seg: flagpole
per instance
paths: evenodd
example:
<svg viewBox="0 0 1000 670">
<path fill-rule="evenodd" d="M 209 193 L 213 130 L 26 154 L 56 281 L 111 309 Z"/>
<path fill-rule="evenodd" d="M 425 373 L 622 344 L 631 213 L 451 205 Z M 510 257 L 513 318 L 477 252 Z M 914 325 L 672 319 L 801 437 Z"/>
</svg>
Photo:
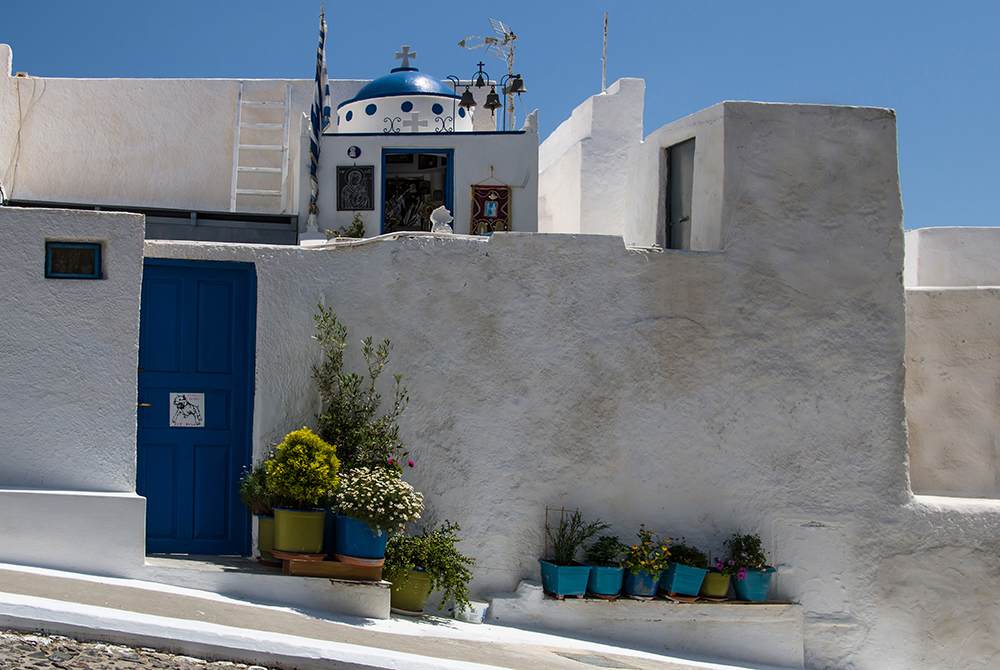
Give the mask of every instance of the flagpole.
<svg viewBox="0 0 1000 670">
<path fill-rule="evenodd" d="M 319 230 L 318 223 L 319 210 L 318 205 L 319 185 L 317 173 L 323 131 L 329 126 L 331 118 L 331 104 L 325 52 L 325 43 L 327 28 L 323 3 L 321 6 L 319 40 L 317 51 L 316 76 L 313 102 L 310 113 L 310 198 L 306 231 L 298 237 L 300 242 L 314 240 L 325 240 L 325 234 Z"/>
</svg>

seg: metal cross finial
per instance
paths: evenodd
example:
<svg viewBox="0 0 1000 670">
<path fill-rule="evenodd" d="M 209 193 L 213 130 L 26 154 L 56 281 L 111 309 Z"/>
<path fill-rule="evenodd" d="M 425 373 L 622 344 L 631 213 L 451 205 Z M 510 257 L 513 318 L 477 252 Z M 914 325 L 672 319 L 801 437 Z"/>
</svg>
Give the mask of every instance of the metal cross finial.
<svg viewBox="0 0 1000 670">
<path fill-rule="evenodd" d="M 402 59 L 401 67 L 406 68 L 410 67 L 408 59 L 417 57 L 417 52 L 410 52 L 410 45 L 403 45 L 401 48 L 403 52 L 395 52 L 395 59 Z"/>
<path fill-rule="evenodd" d="M 402 125 L 405 129 L 408 125 L 411 129 L 411 132 L 420 132 L 419 128 L 428 126 L 428 121 L 419 119 L 419 112 L 412 112 L 411 119 L 403 120 Z"/>
</svg>

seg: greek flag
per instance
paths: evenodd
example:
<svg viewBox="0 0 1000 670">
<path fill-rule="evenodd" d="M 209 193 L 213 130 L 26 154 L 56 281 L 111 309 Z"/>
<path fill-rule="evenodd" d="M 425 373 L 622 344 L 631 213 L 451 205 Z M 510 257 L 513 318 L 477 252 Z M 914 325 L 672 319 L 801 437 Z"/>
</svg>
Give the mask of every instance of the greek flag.
<svg viewBox="0 0 1000 670">
<path fill-rule="evenodd" d="M 310 173 L 311 187 L 307 230 L 316 230 L 318 212 L 317 200 L 319 187 L 317 176 L 318 162 L 320 151 L 321 134 L 329 126 L 331 117 L 331 105 L 325 51 L 325 40 L 327 29 L 324 15 L 321 11 L 319 41 L 317 52 L 315 97 L 311 109 L 310 148 Z"/>
</svg>

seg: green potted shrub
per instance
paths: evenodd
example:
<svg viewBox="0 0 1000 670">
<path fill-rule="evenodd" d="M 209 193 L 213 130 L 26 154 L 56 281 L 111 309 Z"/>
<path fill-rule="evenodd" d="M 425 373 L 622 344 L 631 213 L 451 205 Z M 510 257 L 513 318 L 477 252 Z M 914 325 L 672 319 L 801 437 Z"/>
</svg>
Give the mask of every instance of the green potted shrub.
<svg viewBox="0 0 1000 670">
<path fill-rule="evenodd" d="M 267 487 L 267 470 L 263 461 L 259 461 L 252 469 L 245 469 L 238 485 L 238 491 L 241 501 L 258 520 L 258 546 L 259 560 L 264 563 L 274 563 L 275 559 L 272 553 L 274 538 L 274 525 L 273 508 L 276 498 L 274 493 Z"/>
<path fill-rule="evenodd" d="M 678 595 L 694 597 L 698 596 L 705 577 L 708 572 L 708 559 L 706 554 L 696 547 L 681 542 L 672 546 L 670 550 L 670 564 L 662 576 L 659 588 L 670 596 Z"/>
<path fill-rule="evenodd" d="M 627 594 L 638 599 L 648 599 L 655 596 L 662 572 L 668 567 L 670 554 L 667 546 L 669 539 L 662 540 L 656 535 L 646 529 L 642 524 L 637 535 L 639 539 L 638 544 L 631 546 L 625 553 L 620 565 L 626 570 L 624 581 L 624 587 Z"/>
<path fill-rule="evenodd" d="M 602 535 L 595 542 L 585 549 L 587 563 L 590 567 L 587 589 L 588 593 L 601 597 L 617 596 L 622 589 L 624 570 L 619 563 L 620 556 L 629 548 L 616 536 Z"/>
<path fill-rule="evenodd" d="M 734 590 L 738 599 L 753 602 L 762 602 L 766 600 L 772 576 L 776 569 L 767 565 L 767 557 L 758 534 L 742 534 L 736 533 L 724 543 L 728 552 L 727 567 L 735 570 Z"/>
<path fill-rule="evenodd" d="M 342 562 L 373 566 L 383 564 L 388 537 L 401 531 L 408 522 L 418 519 L 424 507 L 423 496 L 402 479 L 398 466 L 387 465 L 386 467 L 356 467 L 343 473 L 340 486 L 335 492 L 333 506 L 338 515 L 335 520 L 336 534 L 336 558 Z"/>
<path fill-rule="evenodd" d="M 585 542 L 610 526 L 599 520 L 585 524 L 578 509 L 570 516 L 562 515 L 555 529 L 546 521 L 545 531 L 552 548 L 552 560 L 539 559 L 541 571 L 543 589 L 559 597 L 567 595 L 580 596 L 585 595 L 590 573 L 590 567 L 575 562 L 576 556 Z"/>
<path fill-rule="evenodd" d="M 443 525 L 430 531 L 425 530 L 419 535 L 399 534 L 389 538 L 385 552 L 384 575 L 393 585 L 391 589 L 391 606 L 404 613 L 420 613 L 433 590 L 442 591 L 442 599 L 437 610 L 442 610 L 449 599 L 453 601 L 457 612 L 465 611 L 470 605 L 468 584 L 473 580 L 470 566 L 475 565 L 475 559 L 466 556 L 457 550 L 459 526 L 446 520 Z"/>
<path fill-rule="evenodd" d="M 277 446 L 273 457 L 265 462 L 267 486 L 273 494 L 287 502 L 287 507 L 275 507 L 275 525 L 274 550 L 305 553 L 318 553 L 322 549 L 325 511 L 319 508 L 339 482 L 338 476 L 340 463 L 336 455 L 336 449 L 307 428 L 287 434 L 283 441 Z"/>
</svg>

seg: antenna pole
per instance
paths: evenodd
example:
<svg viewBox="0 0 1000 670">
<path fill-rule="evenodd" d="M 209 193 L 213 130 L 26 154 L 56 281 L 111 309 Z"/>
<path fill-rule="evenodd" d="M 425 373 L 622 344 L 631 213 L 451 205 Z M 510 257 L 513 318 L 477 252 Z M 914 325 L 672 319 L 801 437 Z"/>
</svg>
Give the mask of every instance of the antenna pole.
<svg viewBox="0 0 1000 670">
<path fill-rule="evenodd" d="M 608 22 L 608 13 L 605 11 L 604 22 L 604 41 L 603 46 L 602 69 L 602 93 L 606 91 L 606 72 L 607 50 Z"/>
</svg>

